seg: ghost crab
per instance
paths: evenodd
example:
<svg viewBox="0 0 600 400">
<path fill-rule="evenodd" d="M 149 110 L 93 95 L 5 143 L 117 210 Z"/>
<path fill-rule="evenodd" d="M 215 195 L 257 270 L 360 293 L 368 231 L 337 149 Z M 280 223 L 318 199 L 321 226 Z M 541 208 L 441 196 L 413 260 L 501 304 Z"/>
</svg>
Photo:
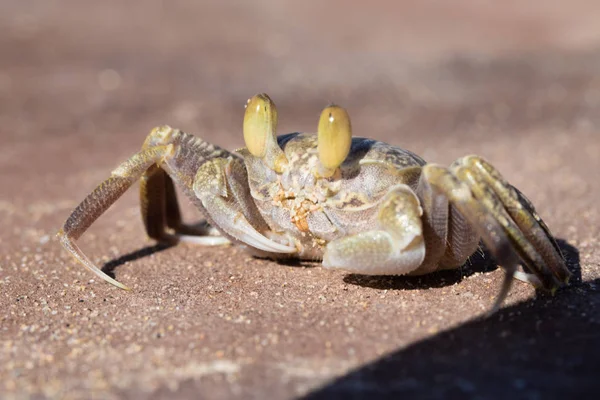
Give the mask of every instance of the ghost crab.
<svg viewBox="0 0 600 400">
<path fill-rule="evenodd" d="M 514 277 L 552 292 L 569 281 L 570 274 L 555 239 L 525 196 L 504 180 L 493 166 L 478 156 L 466 156 L 445 167 L 428 163 L 409 151 L 370 139 L 352 137 L 350 120 L 344 108 L 332 105 L 324 109 L 319 120 L 317 134 L 295 133 L 276 136 L 277 111 L 273 101 L 264 93 L 247 100 L 242 133 L 247 147 L 232 153 L 179 130 L 164 126 L 153 129 L 138 152 L 120 165 L 72 213 L 58 234 L 62 245 L 81 263 L 101 278 L 123 289 L 128 289 L 101 271 L 84 255 L 75 242 L 99 216 L 135 182 L 140 180 L 141 212 L 148 236 L 158 241 L 188 241 L 206 245 L 218 245 L 230 242 L 246 245 L 255 255 L 273 258 L 291 257 L 323 261 L 323 266 L 369 275 L 416 275 L 460 267 L 477 249 L 481 239 L 506 271 L 504 282 L 492 310 L 496 310 L 506 296 Z M 178 184 L 214 228 L 198 229 L 182 223 L 173 183 Z"/>
</svg>

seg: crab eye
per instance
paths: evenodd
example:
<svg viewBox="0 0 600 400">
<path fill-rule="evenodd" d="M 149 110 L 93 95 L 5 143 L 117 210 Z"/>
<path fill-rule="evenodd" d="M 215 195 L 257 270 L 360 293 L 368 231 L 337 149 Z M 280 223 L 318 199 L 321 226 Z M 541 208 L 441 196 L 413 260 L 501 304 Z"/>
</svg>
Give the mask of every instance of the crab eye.
<svg viewBox="0 0 600 400">
<path fill-rule="evenodd" d="M 264 94 L 258 94 L 249 99 L 246 105 L 246 108 L 243 125 L 243 130 L 244 140 L 248 150 L 252 155 L 262 158 L 266 153 L 270 138 L 274 137 L 277 123 L 277 111 L 275 105 L 268 95 Z"/>
<path fill-rule="evenodd" d="M 349 116 L 345 109 L 338 106 L 333 105 L 324 109 L 321 114 L 318 126 L 318 151 L 320 163 L 325 170 L 329 172 L 326 176 L 332 175 L 334 170 L 341 165 L 349 154 L 352 138 L 351 125 Z"/>
</svg>

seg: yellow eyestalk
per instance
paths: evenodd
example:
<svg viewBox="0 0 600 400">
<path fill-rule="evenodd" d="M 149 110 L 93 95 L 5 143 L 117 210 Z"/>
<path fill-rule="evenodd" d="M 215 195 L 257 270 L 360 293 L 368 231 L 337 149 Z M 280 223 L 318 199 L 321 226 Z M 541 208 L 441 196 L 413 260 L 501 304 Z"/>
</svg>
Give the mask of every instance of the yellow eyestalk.
<svg viewBox="0 0 600 400">
<path fill-rule="evenodd" d="M 255 157 L 262 158 L 268 167 L 279 173 L 283 172 L 283 168 L 287 165 L 287 160 L 283 152 L 277 143 L 276 130 L 278 118 L 277 110 L 274 103 L 267 94 L 259 94 L 254 96 L 247 101 L 243 124 L 243 134 L 247 149 Z"/>
<path fill-rule="evenodd" d="M 324 108 L 321 114 L 318 126 L 318 150 L 320 166 L 318 174 L 323 177 L 329 177 L 333 175 L 337 169 L 344 161 L 349 154 L 352 140 L 352 133 L 350 119 L 348 114 L 344 108 L 334 105 Z"/>
</svg>

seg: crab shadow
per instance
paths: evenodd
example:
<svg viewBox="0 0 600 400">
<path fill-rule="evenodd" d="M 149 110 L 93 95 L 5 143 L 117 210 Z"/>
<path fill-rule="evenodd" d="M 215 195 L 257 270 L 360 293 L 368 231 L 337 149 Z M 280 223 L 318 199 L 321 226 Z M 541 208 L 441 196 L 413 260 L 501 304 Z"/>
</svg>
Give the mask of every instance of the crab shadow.
<svg viewBox="0 0 600 400">
<path fill-rule="evenodd" d="M 453 285 L 476 273 L 483 273 L 492 271 L 498 268 L 496 261 L 487 250 L 483 249 L 483 251 L 475 253 L 466 264 L 455 270 L 450 270 L 438 271 L 430 274 L 419 276 L 375 276 L 354 274 L 350 274 L 344 277 L 344 282 L 350 284 L 382 290 L 418 290 L 430 288 L 438 288 Z M 577 249 L 562 239 L 558 239 L 557 243 L 566 260 L 567 267 L 573 275 L 570 282 L 581 282 L 581 270 L 579 262 L 579 253 Z"/>
<path fill-rule="evenodd" d="M 461 325 L 392 352 L 329 382 L 306 395 L 302 399 L 359 399 L 416 398 L 439 399 L 455 398 L 468 399 L 509 398 L 514 399 L 597 398 L 600 388 L 600 317 L 600 278 L 586 282 L 581 281 L 578 251 L 561 240 L 561 246 L 575 275 L 570 286 L 558 292 L 556 296 L 538 296 L 505 308 L 488 317 L 480 317 Z"/>
<path fill-rule="evenodd" d="M 123 265 L 165 250 L 177 246 L 177 243 L 157 243 L 157 244 L 146 246 L 118 257 L 107 262 L 101 267 L 102 271 L 112 278 L 116 279 L 115 273 L 118 268 Z M 313 268 L 319 266 L 319 262 L 306 261 L 289 258 L 290 259 L 284 259 L 276 260 L 276 262 L 282 265 L 301 268 Z M 255 258 L 268 259 L 263 257 L 257 257 Z"/>
<path fill-rule="evenodd" d="M 176 241 L 171 243 L 157 243 L 153 245 L 143 247 L 109 261 L 104 264 L 101 268 L 102 271 L 115 280 L 115 272 L 117 268 L 129 262 L 132 262 L 137 260 L 168 249 L 178 245 Z M 205 228 L 207 224 L 205 220 L 200 220 L 190 225 L 193 228 Z"/>
<path fill-rule="evenodd" d="M 115 274 L 115 270 L 119 267 L 129 262 L 132 262 L 137 260 L 165 250 L 175 246 L 175 243 L 159 243 L 150 246 L 146 246 L 140 249 L 131 252 L 109 261 L 104 264 L 101 268 L 102 271 L 112 278 L 116 280 Z"/>
</svg>

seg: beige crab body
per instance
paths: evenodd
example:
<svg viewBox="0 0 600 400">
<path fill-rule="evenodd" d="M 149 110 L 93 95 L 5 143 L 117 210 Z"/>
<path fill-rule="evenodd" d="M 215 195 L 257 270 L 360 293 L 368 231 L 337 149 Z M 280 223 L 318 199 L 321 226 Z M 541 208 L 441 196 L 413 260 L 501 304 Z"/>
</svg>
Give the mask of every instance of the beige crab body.
<svg viewBox="0 0 600 400">
<path fill-rule="evenodd" d="M 271 229 L 270 237 L 276 240 L 292 243 L 297 247 L 299 258 L 317 260 L 322 259 L 326 244 L 333 240 L 376 228 L 378 207 L 391 186 L 405 184 L 416 190 L 421 166 L 426 163 L 414 153 L 370 139 L 353 138 L 349 155 L 334 176 L 326 178 L 315 173 L 318 168 L 317 135 L 308 133 L 294 133 L 278 136 L 278 142 L 290 164 L 281 175 L 265 167 L 262 159 L 253 156 L 245 149 L 238 151 L 243 157 L 247 168 L 251 193 L 261 214 Z"/>
</svg>

